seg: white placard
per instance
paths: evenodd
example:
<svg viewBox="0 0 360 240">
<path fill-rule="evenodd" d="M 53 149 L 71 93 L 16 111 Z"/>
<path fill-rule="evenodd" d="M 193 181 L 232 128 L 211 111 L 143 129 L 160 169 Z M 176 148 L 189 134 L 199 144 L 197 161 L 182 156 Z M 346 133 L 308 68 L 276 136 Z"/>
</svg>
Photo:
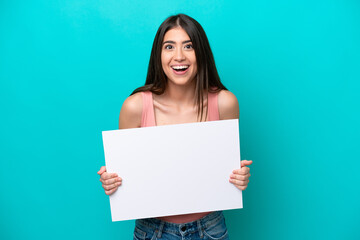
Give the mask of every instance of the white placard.
<svg viewBox="0 0 360 240">
<path fill-rule="evenodd" d="M 115 193 L 110 196 L 110 201 L 112 220 L 115 221 L 155 217 L 230 209 L 242 208 L 242 192 L 229 182 L 229 177 L 233 170 L 240 168 L 240 152 L 238 119 L 229 120 L 182 124 L 108 131 L 102 131 L 106 166 L 109 173 L 117 173 L 123 180 L 122 184 Z"/>
</svg>

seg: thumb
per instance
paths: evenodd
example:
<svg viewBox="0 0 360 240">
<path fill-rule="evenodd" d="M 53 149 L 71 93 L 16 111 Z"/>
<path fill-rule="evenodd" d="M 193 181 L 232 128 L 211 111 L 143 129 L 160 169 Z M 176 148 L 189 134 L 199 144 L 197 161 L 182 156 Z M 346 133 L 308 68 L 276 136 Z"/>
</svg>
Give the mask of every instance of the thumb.
<svg viewBox="0 0 360 240">
<path fill-rule="evenodd" d="M 247 166 L 252 164 L 253 161 L 251 160 L 242 160 L 241 163 L 241 167 Z"/>
<path fill-rule="evenodd" d="M 106 172 L 106 167 L 104 166 L 102 166 L 98 172 L 96 173 L 100 175 L 105 172 Z"/>
</svg>

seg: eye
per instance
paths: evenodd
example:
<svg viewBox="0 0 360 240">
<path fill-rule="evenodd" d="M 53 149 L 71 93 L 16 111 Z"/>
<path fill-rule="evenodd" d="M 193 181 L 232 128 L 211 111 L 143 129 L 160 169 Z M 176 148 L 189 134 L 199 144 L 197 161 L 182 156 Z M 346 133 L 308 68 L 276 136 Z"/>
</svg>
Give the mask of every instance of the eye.
<svg viewBox="0 0 360 240">
<path fill-rule="evenodd" d="M 189 44 L 185 46 L 185 49 L 193 49 L 193 45 L 191 44 Z"/>
<path fill-rule="evenodd" d="M 165 47 L 164 48 L 169 50 L 174 48 L 173 47 L 172 45 L 165 45 Z"/>
</svg>

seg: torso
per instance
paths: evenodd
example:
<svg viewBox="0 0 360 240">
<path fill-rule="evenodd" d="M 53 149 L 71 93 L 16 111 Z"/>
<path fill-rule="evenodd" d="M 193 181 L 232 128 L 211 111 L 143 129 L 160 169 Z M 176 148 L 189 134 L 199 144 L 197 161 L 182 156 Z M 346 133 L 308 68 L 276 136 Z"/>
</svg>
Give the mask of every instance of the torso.
<svg viewBox="0 0 360 240">
<path fill-rule="evenodd" d="M 151 124 L 146 126 L 155 126 L 188 123 L 197 122 L 197 111 L 196 107 L 188 107 L 184 106 L 180 107 L 176 107 L 168 105 L 154 94 L 152 94 L 152 102 L 151 107 L 153 107 L 153 113 L 152 121 L 150 120 Z M 135 127 L 142 127 L 144 124 L 143 113 L 144 109 L 143 108 L 144 104 L 143 100 L 142 93 L 138 93 L 131 96 L 124 102 L 122 110 L 120 114 L 119 129 Z M 216 97 L 216 104 L 218 104 L 216 113 L 217 117 L 212 114 L 212 120 L 218 120 L 238 118 L 238 104 L 235 96 L 229 91 L 222 90 L 218 94 L 218 100 Z M 167 222 L 178 223 L 183 223 L 198 220 L 211 212 L 198 213 L 160 217 L 157 218 Z M 207 105 L 208 105 L 206 101 L 204 101 L 204 115 L 208 110 Z M 149 107 L 149 105 L 145 105 L 145 109 Z M 209 114 L 206 119 L 209 120 Z M 145 121 L 149 120 L 148 117 Z"/>
</svg>

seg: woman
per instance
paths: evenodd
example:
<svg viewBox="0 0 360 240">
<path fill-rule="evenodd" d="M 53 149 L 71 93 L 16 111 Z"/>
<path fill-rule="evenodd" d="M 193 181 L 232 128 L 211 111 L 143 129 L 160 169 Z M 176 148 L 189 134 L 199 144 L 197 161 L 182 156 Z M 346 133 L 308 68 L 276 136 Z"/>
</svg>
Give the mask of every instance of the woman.
<svg viewBox="0 0 360 240">
<path fill-rule="evenodd" d="M 119 127 L 121 129 L 207 121 L 231 119 L 239 119 L 239 109 L 236 97 L 224 87 L 219 78 L 210 46 L 204 30 L 197 21 L 186 15 L 180 14 L 168 18 L 161 24 L 155 37 L 152 49 L 145 86 L 136 89 L 125 101 L 120 112 Z M 136 220 L 134 239 L 184 239 L 228 239 L 227 231 L 224 218 L 221 211 L 189 214 Z M 250 175 L 248 166 L 253 162 L 244 160 L 241 164 L 241 169 L 235 169 L 228 180 L 240 190 L 246 190 Z M 122 182 L 121 178 L 114 173 L 107 173 L 104 165 L 98 172 L 106 194 L 110 195 L 115 192 Z"/>
</svg>

